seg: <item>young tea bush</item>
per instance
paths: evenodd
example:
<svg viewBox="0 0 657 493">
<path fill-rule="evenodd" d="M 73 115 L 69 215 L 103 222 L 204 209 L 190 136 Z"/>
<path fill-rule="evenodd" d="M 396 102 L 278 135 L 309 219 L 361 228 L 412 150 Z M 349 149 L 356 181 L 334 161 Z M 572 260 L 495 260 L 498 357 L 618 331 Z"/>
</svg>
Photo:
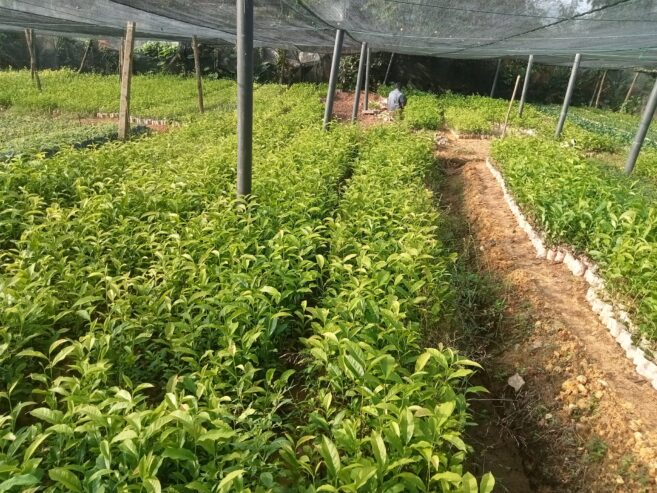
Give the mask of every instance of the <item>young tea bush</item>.
<svg viewBox="0 0 657 493">
<path fill-rule="evenodd" d="M 309 482 L 315 487 L 300 491 L 454 491 L 477 490 L 477 480 L 462 468 L 468 449 L 461 436 L 468 417 L 465 394 L 476 389 L 466 389 L 463 381 L 477 365 L 446 348 L 422 350 L 422 331 L 439 319 L 449 288 L 447 265 L 452 259 L 435 237 L 437 216 L 422 180 L 432 159 L 430 138 L 412 135 L 400 127 L 390 127 L 369 131 L 335 219 L 329 223 L 332 250 L 323 265 L 327 276 L 324 297 L 317 308 L 308 308 L 313 335 L 304 339 L 306 366 L 306 399 L 299 411 L 299 426 L 280 453 L 289 466 L 288 481 L 298 484 Z M 494 482 L 490 474 L 482 478 L 481 491 L 491 492 Z"/>
<path fill-rule="evenodd" d="M 609 286 L 633 313 L 639 323 L 642 335 L 653 341 L 657 340 L 657 296 L 651 287 L 657 258 L 657 211 L 654 207 L 655 194 L 653 189 L 642 187 L 609 167 L 584 158 L 575 149 L 561 147 L 558 143 L 536 139 L 511 138 L 494 144 L 493 153 L 518 201 L 553 243 L 567 243 L 589 256 L 599 264 Z"/>
</svg>

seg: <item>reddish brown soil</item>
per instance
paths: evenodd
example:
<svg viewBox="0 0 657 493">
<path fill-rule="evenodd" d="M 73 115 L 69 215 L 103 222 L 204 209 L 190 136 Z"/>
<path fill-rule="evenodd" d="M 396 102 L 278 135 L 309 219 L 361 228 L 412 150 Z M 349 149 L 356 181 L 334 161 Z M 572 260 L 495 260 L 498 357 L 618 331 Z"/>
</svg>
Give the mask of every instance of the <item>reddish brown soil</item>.
<svg viewBox="0 0 657 493">
<path fill-rule="evenodd" d="M 502 332 L 488 349 L 490 353 L 485 361 L 494 415 L 481 423 L 479 432 L 486 442 L 480 449 L 480 459 L 494 471 L 508 491 L 567 492 L 657 492 L 657 392 L 636 374 L 632 365 L 590 309 L 585 297 L 587 286 L 583 280 L 575 277 L 561 264 L 552 264 L 536 258 L 533 247 L 506 205 L 499 186 L 484 164 L 491 144 L 486 140 L 455 139 L 449 132 L 438 136 L 439 146 L 437 154 L 447 171 L 442 200 L 455 214 L 467 222 L 479 268 L 499 280 L 506 294 L 506 309 Z M 518 372 L 527 383 L 517 392 L 507 385 L 507 378 Z M 526 478 L 517 470 L 516 453 L 509 444 L 518 446 Z M 528 477 L 531 488 L 524 482 Z"/>
<path fill-rule="evenodd" d="M 385 122 L 388 113 L 385 109 L 385 100 L 375 93 L 370 92 L 369 110 L 375 112 L 372 114 L 363 114 L 364 100 L 364 90 L 360 98 L 358 120 L 360 124 L 366 127 Z M 335 98 L 333 112 L 335 118 L 341 121 L 351 121 L 355 96 L 355 92 L 349 92 L 337 91 Z"/>
</svg>

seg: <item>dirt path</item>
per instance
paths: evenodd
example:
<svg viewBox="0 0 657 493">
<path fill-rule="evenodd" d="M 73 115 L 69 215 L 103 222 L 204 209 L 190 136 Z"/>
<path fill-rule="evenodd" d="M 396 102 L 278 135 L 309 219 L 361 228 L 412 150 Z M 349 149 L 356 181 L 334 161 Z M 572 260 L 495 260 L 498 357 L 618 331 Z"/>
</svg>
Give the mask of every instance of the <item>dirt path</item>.
<svg viewBox="0 0 657 493">
<path fill-rule="evenodd" d="M 467 220 L 478 255 L 476 264 L 506 285 L 506 311 L 503 331 L 489 348 L 487 384 L 493 390 L 493 415 L 485 426 L 494 428 L 483 433 L 489 441 L 486 458 L 510 491 L 565 492 L 622 492 L 657 491 L 657 392 L 637 374 L 616 343 L 591 311 L 585 297 L 587 287 L 582 279 L 576 278 L 562 265 L 537 259 L 533 247 L 504 202 L 499 186 L 484 164 L 489 152 L 490 141 L 457 139 L 446 133 L 439 136 L 438 155 L 447 171 L 442 199 L 455 214 Z M 524 471 L 532 485 L 522 485 L 523 477 L 515 468 L 513 454 L 507 444 L 490 441 L 491 434 L 497 434 L 502 442 L 515 441 L 523 457 Z M 516 372 L 527 382 L 517 394 L 506 382 Z M 496 450 L 507 450 L 496 459 Z"/>
</svg>

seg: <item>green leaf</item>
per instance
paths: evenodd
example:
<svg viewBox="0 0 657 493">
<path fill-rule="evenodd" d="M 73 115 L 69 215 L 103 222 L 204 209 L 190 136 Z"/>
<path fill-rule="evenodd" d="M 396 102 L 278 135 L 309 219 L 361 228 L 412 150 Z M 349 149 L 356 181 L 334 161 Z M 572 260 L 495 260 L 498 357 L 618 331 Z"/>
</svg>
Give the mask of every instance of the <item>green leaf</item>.
<svg viewBox="0 0 657 493">
<path fill-rule="evenodd" d="M 42 353 L 41 352 L 30 349 L 26 349 L 26 350 L 21 351 L 15 356 L 20 357 L 33 357 L 48 360 L 47 356 L 46 356 Z"/>
<path fill-rule="evenodd" d="M 193 461 L 197 460 L 195 454 L 190 451 L 186 449 L 180 448 L 174 448 L 168 447 L 170 448 L 166 448 L 162 454 L 162 457 L 176 460 L 185 461 Z"/>
<path fill-rule="evenodd" d="M 431 357 L 431 354 L 428 352 L 424 352 L 417 358 L 415 366 L 415 373 L 421 372 L 424 368 Z"/>
<path fill-rule="evenodd" d="M 229 491 L 234 481 L 242 477 L 245 471 L 241 469 L 240 470 L 236 470 L 229 473 L 221 480 L 218 486 L 218 490 L 220 493 L 224 493 Z"/>
<path fill-rule="evenodd" d="M 62 467 L 51 469 L 48 472 L 50 479 L 62 485 L 69 491 L 81 492 L 83 491 L 81 482 L 80 481 L 75 474 L 66 468 Z"/>
<path fill-rule="evenodd" d="M 411 440 L 413 436 L 414 432 L 414 416 L 411 410 L 406 407 L 402 413 L 400 427 L 401 437 L 404 443 L 404 444 L 408 444 Z"/>
<path fill-rule="evenodd" d="M 339 453 L 335 445 L 328 437 L 322 435 L 322 442 L 320 446 L 320 452 L 329 472 L 330 476 L 333 478 L 337 477 L 337 474 L 341 468 L 341 462 Z"/>
<path fill-rule="evenodd" d="M 31 474 L 22 474 L 10 478 L 0 483 L 0 492 L 4 493 L 9 491 L 18 486 L 30 486 L 38 484 L 40 482 L 38 478 Z"/>
<path fill-rule="evenodd" d="M 30 410 L 30 414 L 36 418 L 47 422 L 51 424 L 56 424 L 60 423 L 63 418 L 63 413 L 60 411 L 47 408 L 38 408 L 31 411 Z"/>
<path fill-rule="evenodd" d="M 159 480 L 155 478 L 148 478 L 143 480 L 143 484 L 148 493 L 161 493 L 161 485 Z"/>
<path fill-rule="evenodd" d="M 373 430 L 370 440 L 373 452 L 377 462 L 380 470 L 385 469 L 387 462 L 387 451 L 383 440 L 380 434 Z"/>
<path fill-rule="evenodd" d="M 462 478 L 462 493 L 478 493 L 477 480 L 472 474 L 468 472 L 468 473 L 464 474 Z"/>
<path fill-rule="evenodd" d="M 495 484 L 495 479 L 493 475 L 489 472 L 485 474 L 481 477 L 480 488 L 479 493 L 490 493 L 493 491 Z"/>
<path fill-rule="evenodd" d="M 462 477 L 461 475 L 456 473 L 447 471 L 447 472 L 438 473 L 431 477 L 432 481 L 439 481 L 443 480 L 449 483 L 457 484 L 461 483 Z"/>
<path fill-rule="evenodd" d="M 25 451 L 23 459 L 24 463 L 28 461 L 32 456 L 37 449 L 50 435 L 50 433 L 45 433 L 39 435 L 34 439 L 30 445 Z"/>
</svg>

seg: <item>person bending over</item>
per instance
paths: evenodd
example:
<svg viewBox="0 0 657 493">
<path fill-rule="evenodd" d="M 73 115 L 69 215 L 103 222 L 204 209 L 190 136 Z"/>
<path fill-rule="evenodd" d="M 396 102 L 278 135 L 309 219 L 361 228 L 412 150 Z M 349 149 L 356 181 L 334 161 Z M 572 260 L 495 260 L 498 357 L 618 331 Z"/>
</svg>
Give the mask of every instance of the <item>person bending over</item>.
<svg viewBox="0 0 657 493">
<path fill-rule="evenodd" d="M 396 117 L 402 118 L 403 114 L 403 110 L 406 105 L 406 97 L 401 90 L 401 83 L 396 83 L 394 90 L 389 93 L 388 100 L 388 110 Z"/>
</svg>

